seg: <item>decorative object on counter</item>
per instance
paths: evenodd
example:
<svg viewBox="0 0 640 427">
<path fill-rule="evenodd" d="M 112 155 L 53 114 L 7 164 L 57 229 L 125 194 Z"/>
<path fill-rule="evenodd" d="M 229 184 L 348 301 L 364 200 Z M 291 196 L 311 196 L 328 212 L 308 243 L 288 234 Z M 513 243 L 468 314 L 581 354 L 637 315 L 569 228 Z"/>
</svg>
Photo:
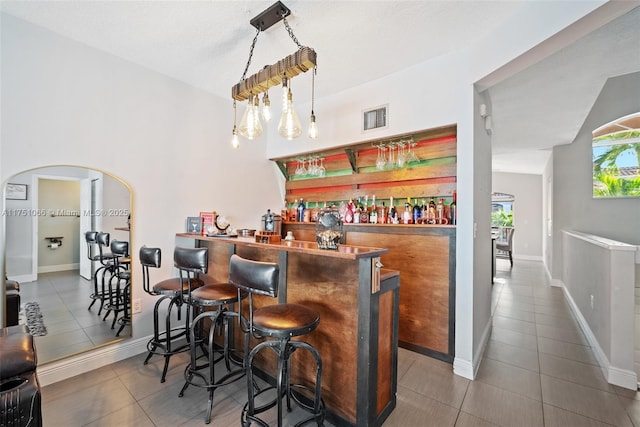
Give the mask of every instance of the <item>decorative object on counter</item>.
<svg viewBox="0 0 640 427">
<path fill-rule="evenodd" d="M 295 240 L 295 238 L 292 231 L 287 231 L 286 235 L 284 239 L 286 241 L 291 241 Z"/>
<path fill-rule="evenodd" d="M 200 217 L 187 217 L 186 224 L 186 232 L 189 233 L 201 233 L 202 231 L 202 218 Z"/>
<path fill-rule="evenodd" d="M 280 235 L 281 233 L 282 219 L 281 215 L 273 214 L 269 208 L 266 214 L 262 216 L 262 229 L 265 231 L 278 233 L 276 234 Z"/>
<path fill-rule="evenodd" d="M 211 212 L 200 212 L 199 216 L 202 220 L 202 234 L 209 234 L 213 233 L 215 228 L 214 223 L 215 218 L 217 214 L 214 210 Z"/>
<path fill-rule="evenodd" d="M 259 232 L 255 234 L 255 242 L 260 243 L 279 243 L 281 240 L 281 235 L 274 232 L 266 231 L 259 231 Z"/>
<path fill-rule="evenodd" d="M 254 229 L 238 229 L 237 232 L 238 236 L 243 237 L 253 237 L 255 234 L 256 230 Z"/>
<path fill-rule="evenodd" d="M 302 126 L 293 105 L 291 85 L 291 79 L 299 74 L 312 69 L 312 97 L 309 130 L 309 138 L 317 139 L 318 131 L 314 109 L 315 76 L 317 67 L 316 62 L 316 53 L 312 48 L 301 45 L 294 34 L 286 18 L 292 12 L 285 5 L 278 1 L 252 19 L 249 23 L 256 28 L 257 32 L 252 42 L 248 59 L 240 82 L 232 86 L 233 109 L 234 107 L 233 147 L 239 147 L 238 133 L 250 140 L 261 136 L 263 132 L 261 121 L 259 93 L 264 93 L 262 103 L 262 117 L 266 122 L 271 118 L 270 103 L 268 92 L 269 88 L 282 84 L 283 96 L 283 110 L 278 127 L 278 131 L 281 136 L 289 140 L 296 138 L 302 133 Z M 289 35 L 298 48 L 296 52 L 271 65 L 267 65 L 255 74 L 246 78 L 259 34 L 282 20 Z M 247 108 L 238 127 L 236 125 L 236 102 L 248 100 Z"/>
<path fill-rule="evenodd" d="M 343 224 L 338 210 L 329 208 L 330 209 L 324 209 L 319 215 L 318 220 L 316 223 L 316 241 L 319 249 L 337 250 L 341 239 L 343 235 Z"/>
</svg>

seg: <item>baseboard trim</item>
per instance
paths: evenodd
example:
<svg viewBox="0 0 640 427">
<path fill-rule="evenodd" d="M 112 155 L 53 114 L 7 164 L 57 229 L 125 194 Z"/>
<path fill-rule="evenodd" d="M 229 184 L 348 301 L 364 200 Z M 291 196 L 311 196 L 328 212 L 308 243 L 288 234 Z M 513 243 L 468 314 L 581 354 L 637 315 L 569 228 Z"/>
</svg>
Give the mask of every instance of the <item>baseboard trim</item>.
<svg viewBox="0 0 640 427">
<path fill-rule="evenodd" d="M 473 356 L 472 362 L 458 358 L 454 358 L 453 369 L 454 374 L 461 376 L 470 380 L 474 380 L 477 375 L 482 359 L 492 331 L 492 318 L 490 317 L 489 321 L 485 327 L 478 349 Z"/>
<path fill-rule="evenodd" d="M 38 269 L 38 273 L 46 273 L 62 271 L 79 270 L 79 263 L 74 263 L 70 264 L 66 264 L 47 266 L 39 266 Z"/>
<path fill-rule="evenodd" d="M 126 339 L 113 344 L 73 356 L 67 357 L 60 360 L 45 364 L 37 368 L 38 379 L 41 385 L 44 386 L 70 378 L 102 367 L 139 354 L 147 351 L 147 343 L 152 336 L 136 339 Z"/>
<path fill-rule="evenodd" d="M 36 280 L 35 276 L 31 274 L 27 274 L 27 275 L 14 276 L 10 276 L 9 279 L 17 281 L 19 283 L 27 283 L 32 282 Z"/>
<path fill-rule="evenodd" d="M 593 351 L 595 357 L 608 383 L 622 387 L 634 390 L 638 388 L 638 379 L 635 372 L 613 366 L 611 364 L 577 305 L 571 296 L 564 283 L 560 280 L 555 280 L 562 289 L 571 309 L 575 316 Z"/>
<path fill-rule="evenodd" d="M 540 255 L 524 255 L 518 254 L 520 255 L 513 254 L 513 259 L 516 260 L 538 261 L 543 261 L 543 257 Z"/>
</svg>

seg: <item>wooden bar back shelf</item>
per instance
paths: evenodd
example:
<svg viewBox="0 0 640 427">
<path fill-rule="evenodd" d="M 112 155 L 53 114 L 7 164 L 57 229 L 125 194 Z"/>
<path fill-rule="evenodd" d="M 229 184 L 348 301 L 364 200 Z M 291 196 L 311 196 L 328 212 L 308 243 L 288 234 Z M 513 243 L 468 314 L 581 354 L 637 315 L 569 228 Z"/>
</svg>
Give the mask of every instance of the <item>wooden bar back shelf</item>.
<svg viewBox="0 0 640 427">
<path fill-rule="evenodd" d="M 457 154 L 456 125 L 444 127 L 374 140 L 319 152 L 305 153 L 295 157 L 271 159 L 276 162 L 286 179 L 285 188 L 285 199 L 290 203 L 299 198 L 317 203 L 346 200 L 374 195 L 381 201 L 393 197 L 398 201 L 408 197 L 414 198 L 443 197 L 450 198 L 456 188 L 457 170 Z M 376 165 L 378 154 L 376 145 L 411 139 L 416 144 L 413 148 L 419 160 L 399 168 L 388 170 L 377 170 Z M 323 165 L 326 171 L 324 177 L 297 176 L 295 172 L 300 163 L 300 158 L 310 158 L 314 157 L 323 158 Z"/>
</svg>

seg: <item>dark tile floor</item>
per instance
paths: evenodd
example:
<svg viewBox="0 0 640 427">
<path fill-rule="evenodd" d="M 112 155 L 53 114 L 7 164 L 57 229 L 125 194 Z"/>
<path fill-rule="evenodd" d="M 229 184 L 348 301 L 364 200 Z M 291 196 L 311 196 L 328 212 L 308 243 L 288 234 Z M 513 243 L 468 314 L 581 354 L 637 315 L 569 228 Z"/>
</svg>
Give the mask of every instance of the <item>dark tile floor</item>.
<svg viewBox="0 0 640 427">
<path fill-rule="evenodd" d="M 112 319 L 111 315 L 103 322 L 103 316 L 98 316 L 98 302 L 88 311 L 90 300 L 89 296 L 93 291 L 93 283 L 81 277 L 76 270 L 50 273 L 40 273 L 37 281 L 21 283 L 20 287 L 21 303 L 35 302 L 39 304 L 48 335 L 35 337 L 36 344 L 38 351 L 38 362 L 42 364 L 56 359 L 87 350 L 114 340 L 118 325 L 115 330 L 111 329 Z M 120 336 L 128 336 L 131 332 L 130 326 L 126 326 Z"/>
<path fill-rule="evenodd" d="M 510 271 L 508 262 L 498 260 L 498 279 L 493 287 L 493 330 L 476 381 L 471 381 L 454 375 L 450 364 L 401 349 L 399 360 L 397 407 L 384 426 L 455 426 L 459 427 L 506 426 L 640 426 L 640 393 L 608 385 L 560 289 L 549 287 L 541 262 L 517 260 Z M 147 367 L 142 364 L 144 354 L 114 364 L 43 388 L 44 426 L 178 426 L 203 425 L 207 399 L 203 390 L 190 389 L 182 399 L 177 396 L 183 380 L 184 354 L 172 362 L 166 383 L 160 384 L 161 359 L 155 358 Z M 238 426 L 241 408 L 246 400 L 242 381 L 216 394 L 213 426 Z M 289 426 L 300 413 L 295 413 L 286 420 Z"/>
</svg>

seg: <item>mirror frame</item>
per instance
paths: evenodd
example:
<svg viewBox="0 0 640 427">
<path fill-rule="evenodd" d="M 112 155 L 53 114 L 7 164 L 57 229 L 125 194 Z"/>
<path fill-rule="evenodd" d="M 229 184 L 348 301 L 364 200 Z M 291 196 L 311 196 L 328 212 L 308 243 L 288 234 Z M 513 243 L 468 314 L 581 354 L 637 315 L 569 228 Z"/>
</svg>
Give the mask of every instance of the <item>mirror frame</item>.
<svg viewBox="0 0 640 427">
<path fill-rule="evenodd" d="M 129 244 L 133 266 L 134 251 L 130 249 L 135 247 L 134 227 L 135 221 L 134 194 L 132 186 L 126 181 L 120 177 L 110 172 L 97 168 L 80 165 L 66 164 L 55 164 L 53 165 L 44 165 L 20 171 L 11 175 L 2 184 L 2 197 L 0 200 L 0 205 L 2 209 L 2 220 L 0 225 L 2 232 L 0 244 L 2 248 L 0 259 L 0 268 L 3 272 L 0 290 L 0 328 L 6 325 L 5 289 L 6 253 L 6 196 L 7 186 L 16 176 L 44 169 L 55 168 L 76 168 L 98 172 L 115 180 L 125 187 L 129 193 Z M 88 349 L 77 352 L 70 353 L 55 359 L 39 362 L 37 365 L 46 364 L 87 352 L 132 338 L 134 336 L 133 331 L 133 314 L 132 312 L 131 333 L 127 336 L 116 337 L 114 332 L 113 340 L 104 343 L 98 344 Z M 134 300 L 135 290 L 134 284 L 137 275 L 132 267 L 131 279 L 132 283 L 131 294 L 131 299 Z M 82 248 L 80 248 L 80 257 L 82 257 Z"/>
</svg>

